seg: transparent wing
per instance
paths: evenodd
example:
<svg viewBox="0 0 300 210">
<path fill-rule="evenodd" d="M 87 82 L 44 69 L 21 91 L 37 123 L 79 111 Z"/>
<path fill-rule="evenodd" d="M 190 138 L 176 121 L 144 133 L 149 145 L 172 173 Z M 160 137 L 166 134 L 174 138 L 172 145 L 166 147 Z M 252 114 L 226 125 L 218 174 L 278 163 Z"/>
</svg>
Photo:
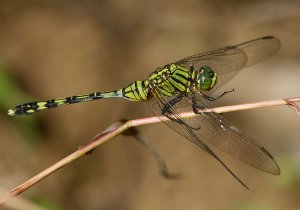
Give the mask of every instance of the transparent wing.
<svg viewBox="0 0 300 210">
<path fill-rule="evenodd" d="M 201 114 L 201 117 L 193 119 L 189 119 L 190 125 L 195 123 L 204 130 L 198 132 L 198 136 L 206 141 L 210 143 L 219 149 L 231 155 L 247 164 L 265 172 L 276 175 L 280 174 L 280 169 L 278 165 L 275 161 L 271 154 L 261 145 L 252 138 L 246 135 L 220 115 L 214 112 L 209 112 L 211 113 Z M 197 107 L 203 110 L 207 110 L 207 105 L 205 104 L 205 100 L 201 95 L 201 93 L 196 93 L 196 99 Z M 191 94 L 183 100 L 188 100 L 191 104 Z"/>
<path fill-rule="evenodd" d="M 249 189 L 229 168 L 210 148 L 207 144 L 202 141 L 197 134 L 197 132 L 198 128 L 192 128 L 188 123 L 190 122 L 186 119 L 181 119 L 177 111 L 181 111 L 181 108 L 177 107 L 175 108 L 171 106 L 169 111 L 163 115 L 162 116 L 162 111 L 165 107 L 166 105 L 170 105 L 169 101 L 175 98 L 177 96 L 172 96 L 174 97 L 154 97 L 148 101 L 149 107 L 152 112 L 161 119 L 161 121 L 181 135 L 192 142 L 198 146 L 217 160 L 235 179 L 246 188 Z M 173 120 L 166 121 L 165 122 L 164 117 L 166 117 L 171 119 Z M 184 104 L 179 104 L 182 105 Z"/>
<path fill-rule="evenodd" d="M 270 36 L 260 38 L 256 39 L 236 45 L 224 47 L 219 49 L 207 52 L 194 55 L 175 62 L 175 64 L 188 68 L 192 64 L 196 69 L 206 65 L 210 66 L 217 74 L 218 78 L 217 83 L 213 90 L 217 89 L 219 87 L 231 79 L 242 69 L 253 65 L 273 55 L 278 51 L 280 47 L 280 43 L 278 39 L 274 37 Z"/>
<path fill-rule="evenodd" d="M 234 126 L 220 115 L 214 112 L 204 113 L 201 114 L 197 117 L 181 119 L 177 113 L 192 111 L 192 105 L 196 103 L 197 107 L 202 110 L 206 110 L 207 106 L 201 93 L 196 93 L 195 100 L 192 99 L 192 95 L 190 94 L 183 98 L 171 108 L 171 115 L 175 118 L 181 120 L 177 122 L 173 120 L 163 122 L 164 123 L 203 149 L 202 145 L 207 143 L 214 146 L 220 150 L 229 154 L 247 164 L 262 171 L 276 175 L 280 174 L 280 170 L 277 164 L 269 152 L 262 146 L 253 139 L 240 131 Z M 152 99 L 151 104 L 156 115 L 161 115 L 161 110 L 166 102 L 156 99 L 157 100 Z M 171 101 L 172 99 L 165 99 L 164 101 Z"/>
</svg>

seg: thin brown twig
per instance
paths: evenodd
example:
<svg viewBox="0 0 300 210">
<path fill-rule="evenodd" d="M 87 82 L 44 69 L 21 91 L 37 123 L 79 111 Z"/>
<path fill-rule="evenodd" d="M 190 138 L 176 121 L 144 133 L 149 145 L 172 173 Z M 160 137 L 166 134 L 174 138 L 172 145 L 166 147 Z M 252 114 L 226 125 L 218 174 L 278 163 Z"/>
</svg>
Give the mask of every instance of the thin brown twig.
<svg viewBox="0 0 300 210">
<path fill-rule="evenodd" d="M 20 185 L 16 187 L 0 197 L 0 205 L 4 204 L 19 194 L 20 194 L 59 169 L 63 167 L 97 147 L 101 144 L 132 127 L 160 122 L 162 120 L 170 120 L 166 118 L 159 119 L 158 117 L 150 117 L 148 118 L 144 118 L 127 121 L 126 123 L 119 125 L 111 127 L 103 132 L 97 135 L 87 144 L 78 148 L 76 151 L 49 167 Z M 219 113 L 238 111 L 252 109 L 274 106 L 283 105 L 293 106 L 292 107 L 299 112 L 299 107 L 294 103 L 300 101 L 300 97 L 296 97 L 294 98 L 282 99 L 265 101 L 245 104 L 225 106 L 213 108 L 205 110 L 205 112 L 209 112 L 213 111 Z M 186 118 L 193 117 L 197 117 L 197 114 L 190 112 L 180 113 L 180 117 Z"/>
</svg>

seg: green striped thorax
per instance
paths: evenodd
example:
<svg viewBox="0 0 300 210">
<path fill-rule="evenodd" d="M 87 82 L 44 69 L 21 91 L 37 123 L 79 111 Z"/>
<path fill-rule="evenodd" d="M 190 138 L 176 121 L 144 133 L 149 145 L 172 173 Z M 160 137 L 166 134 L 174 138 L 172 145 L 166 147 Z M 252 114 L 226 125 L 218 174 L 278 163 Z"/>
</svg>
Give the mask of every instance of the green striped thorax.
<svg viewBox="0 0 300 210">
<path fill-rule="evenodd" d="M 179 65 L 175 64 L 169 64 L 160 69 L 159 69 L 151 74 L 148 80 L 145 80 L 145 85 L 149 84 L 150 89 L 154 87 L 154 86 L 158 86 L 160 90 L 160 94 L 167 96 L 172 96 L 173 94 L 177 94 L 181 92 L 190 92 L 193 86 L 200 91 L 208 91 L 212 89 L 216 85 L 217 79 L 217 75 L 212 69 L 212 68 L 206 65 L 196 69 L 191 65 L 189 69 Z M 133 97 L 125 94 L 125 98 L 130 98 L 131 101 Z M 131 91 L 136 89 L 136 86 L 132 88 L 132 85 L 129 85 Z"/>
<path fill-rule="evenodd" d="M 198 90 L 207 91 L 212 89 L 215 85 L 217 81 L 217 74 L 208 66 L 202 66 L 198 72 L 197 73 L 196 83 Z"/>
</svg>

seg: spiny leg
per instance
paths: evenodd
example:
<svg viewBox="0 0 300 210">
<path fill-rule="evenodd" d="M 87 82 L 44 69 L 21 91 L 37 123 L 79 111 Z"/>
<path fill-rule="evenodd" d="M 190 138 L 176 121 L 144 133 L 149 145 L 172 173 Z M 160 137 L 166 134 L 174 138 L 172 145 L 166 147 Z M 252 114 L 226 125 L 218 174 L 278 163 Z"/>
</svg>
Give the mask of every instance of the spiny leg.
<svg viewBox="0 0 300 210">
<path fill-rule="evenodd" d="M 227 94 L 235 91 L 235 90 L 233 87 L 232 90 L 226 91 L 225 91 L 220 95 L 215 99 L 220 99 L 222 97 Z"/>
<path fill-rule="evenodd" d="M 162 110 L 162 113 L 163 115 L 171 109 L 171 107 L 175 105 L 182 100 L 183 96 L 183 94 L 181 94 L 177 96 L 169 101 L 168 103 L 164 104 L 164 106 Z"/>
<path fill-rule="evenodd" d="M 176 118 L 176 117 L 171 114 L 173 114 L 171 110 L 174 105 L 182 100 L 183 95 L 179 95 L 167 102 L 164 102 L 160 97 L 159 99 L 163 105 L 162 111 L 162 115 L 173 121 L 177 122 L 177 123 L 181 124 L 185 123 L 179 118 Z"/>
<path fill-rule="evenodd" d="M 202 115 L 204 114 L 203 111 L 199 111 L 200 108 L 201 110 L 205 109 L 205 107 L 201 107 L 197 104 L 197 100 L 196 96 L 194 92 L 191 93 L 192 103 L 192 108 L 194 113 L 197 114 L 202 114 Z"/>
<path fill-rule="evenodd" d="M 165 103 L 163 108 L 162 109 L 162 115 L 163 115 L 169 119 L 176 122 L 180 124 L 183 124 L 191 129 L 198 130 L 201 128 L 199 127 L 194 127 L 189 125 L 185 123 L 182 119 L 174 117 L 171 110 L 173 109 L 171 108 L 177 104 L 177 103 L 181 101 L 184 96 L 184 94 L 181 94 L 177 96 L 169 101 L 170 102 Z"/>
<path fill-rule="evenodd" d="M 196 114 L 203 114 L 201 115 L 205 114 L 201 111 L 199 111 L 199 109 L 203 109 L 205 107 L 200 107 L 197 105 L 197 101 L 195 95 L 196 94 L 192 94 L 192 104 L 193 112 Z M 221 121 L 218 122 L 222 125 L 220 126 L 224 126 L 223 122 Z M 219 113 L 220 115 L 223 113 Z"/>
<path fill-rule="evenodd" d="M 206 99 L 210 101 L 215 101 L 221 98 L 225 95 L 234 91 L 234 87 L 233 89 L 229 91 L 225 91 L 221 94 L 215 98 L 204 94 L 202 92 L 202 96 Z"/>
</svg>

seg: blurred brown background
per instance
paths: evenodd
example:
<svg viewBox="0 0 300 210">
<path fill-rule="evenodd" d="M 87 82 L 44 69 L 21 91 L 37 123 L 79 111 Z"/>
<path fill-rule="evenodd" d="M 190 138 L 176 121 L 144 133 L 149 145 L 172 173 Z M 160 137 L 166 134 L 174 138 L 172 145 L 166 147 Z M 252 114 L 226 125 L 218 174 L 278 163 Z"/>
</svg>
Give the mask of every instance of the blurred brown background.
<svg viewBox="0 0 300 210">
<path fill-rule="evenodd" d="M 1 88 L 0 143 L 0 182 L 1 190 L 11 189 L 62 158 L 90 140 L 93 136 L 121 118 L 133 119 L 152 116 L 145 103 L 136 103 L 115 99 L 86 103 L 55 109 L 24 117 L 10 117 L 6 115 L 7 109 L 24 102 L 120 88 L 138 79 L 144 79 L 157 67 L 193 54 L 267 35 L 274 35 L 281 40 L 281 51 L 272 58 L 242 72 L 220 91 L 236 88 L 234 93 L 226 95 L 221 103 L 226 105 L 299 96 L 300 84 L 300 1 L 216 1 L 195 0 L 175 1 L 142 1 L 134 0 L 112 1 L 46 0 L 42 1 L 2 0 L 0 4 L 0 57 L 2 80 Z M 166 161 L 170 171 L 183 173 L 180 180 L 167 180 L 160 176 L 153 158 L 145 148 L 131 138 L 120 136 L 102 145 L 91 155 L 81 158 L 44 180 L 22 195 L 34 204 L 39 203 L 41 209 L 99 210 L 114 209 L 136 209 L 141 210 L 166 209 L 179 210 L 184 209 L 229 210 L 250 209 L 263 210 L 300 209 L 300 141 L 299 116 L 286 106 L 223 114 L 228 120 L 264 145 L 276 158 L 282 170 L 281 176 L 272 176 L 249 167 L 222 153 L 218 153 L 250 188 L 250 192 L 244 189 L 212 158 L 161 123 L 139 127 L 144 135 L 153 142 Z"/>
</svg>

